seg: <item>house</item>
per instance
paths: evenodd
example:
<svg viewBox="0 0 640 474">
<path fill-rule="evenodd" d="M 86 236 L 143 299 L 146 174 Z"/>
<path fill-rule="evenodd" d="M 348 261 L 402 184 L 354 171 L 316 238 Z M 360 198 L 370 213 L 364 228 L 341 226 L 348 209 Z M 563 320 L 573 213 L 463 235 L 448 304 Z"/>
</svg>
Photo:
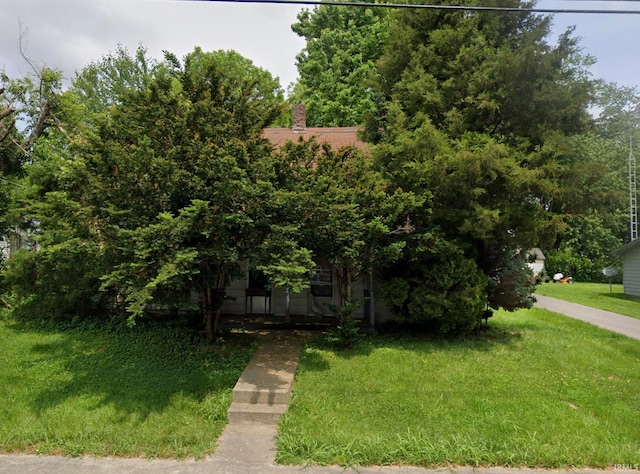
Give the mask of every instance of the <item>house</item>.
<svg viewBox="0 0 640 474">
<path fill-rule="evenodd" d="M 613 255 L 622 257 L 623 261 L 623 283 L 624 293 L 626 294 L 640 297 L 640 239 L 635 239 L 614 252 Z"/>
<path fill-rule="evenodd" d="M 246 277 L 233 281 L 226 289 L 226 299 L 221 309 L 222 313 L 229 315 L 266 315 L 285 316 L 285 293 L 284 288 L 268 289 L 266 278 L 259 273 L 251 271 L 246 261 L 243 269 Z M 306 112 L 304 104 L 294 104 L 292 108 L 292 128 L 268 128 L 263 131 L 263 136 L 277 148 L 282 146 L 289 141 L 297 141 L 301 138 L 307 140 L 313 137 L 320 144 L 326 143 L 336 150 L 345 147 L 354 146 L 365 151 L 368 145 L 358 138 L 358 127 L 328 127 L 306 128 Z M 330 263 L 319 260 L 310 282 L 310 288 L 299 293 L 290 295 L 290 314 L 316 319 L 335 315 L 331 307 L 337 304 L 338 286 Z M 356 299 L 365 301 L 363 306 L 354 314 L 354 318 L 370 321 L 373 305 L 370 296 L 369 282 L 365 278 L 353 282 L 353 293 Z M 378 316 L 383 318 L 385 314 L 383 308 L 378 308 Z"/>
<path fill-rule="evenodd" d="M 318 127 L 306 128 L 306 110 L 304 104 L 292 104 L 292 128 L 266 128 L 263 132 L 263 137 L 267 139 L 277 148 L 282 146 L 289 141 L 297 141 L 301 138 L 307 140 L 314 137 L 319 144 L 326 143 L 330 145 L 335 150 L 345 147 L 354 146 L 363 150 L 367 150 L 367 144 L 358 138 L 358 127 Z"/>
<path fill-rule="evenodd" d="M 545 256 L 540 248 L 533 248 L 528 251 L 528 256 L 529 258 L 527 264 L 531 269 L 535 278 L 540 279 L 545 269 Z"/>
</svg>

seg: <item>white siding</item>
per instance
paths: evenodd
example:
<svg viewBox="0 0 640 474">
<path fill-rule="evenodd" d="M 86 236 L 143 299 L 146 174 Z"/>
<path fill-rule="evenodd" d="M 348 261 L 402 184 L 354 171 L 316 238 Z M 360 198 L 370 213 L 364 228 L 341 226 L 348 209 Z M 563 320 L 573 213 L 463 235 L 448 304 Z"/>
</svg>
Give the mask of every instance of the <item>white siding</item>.
<svg viewBox="0 0 640 474">
<path fill-rule="evenodd" d="M 227 314 L 242 315 L 250 313 L 253 304 L 252 314 L 257 315 L 264 313 L 269 313 L 268 300 L 261 296 L 246 296 L 246 291 L 248 287 L 248 276 L 247 265 L 243 264 L 246 277 L 232 281 L 226 290 L 227 297 L 220 311 Z M 333 282 L 333 297 L 314 297 L 313 302 L 308 288 L 299 293 L 291 293 L 290 298 L 291 315 L 302 315 L 312 317 L 321 310 L 325 316 L 334 315 L 329 306 L 336 304 L 338 291 L 337 284 L 334 277 Z M 285 291 L 281 288 L 277 288 L 271 291 L 270 313 L 280 317 L 285 315 Z M 368 289 L 367 275 L 353 282 L 353 294 L 358 301 L 362 302 L 365 295 L 365 290 Z M 375 303 L 376 322 L 382 322 L 392 318 L 392 314 L 382 304 L 378 296 Z M 354 314 L 355 318 L 361 319 L 365 317 L 365 302 Z"/>
<path fill-rule="evenodd" d="M 0 240 L 0 260 L 4 259 L 8 259 L 10 255 L 10 251 L 9 244 L 8 242 L 4 240 Z"/>
<path fill-rule="evenodd" d="M 629 295 L 640 296 L 640 246 L 636 246 L 624 255 L 623 266 L 623 279 L 624 293 Z"/>
<path fill-rule="evenodd" d="M 534 262 L 529 262 L 528 265 L 532 270 L 534 275 L 535 276 L 539 275 L 544 269 L 545 260 L 536 259 Z"/>
<path fill-rule="evenodd" d="M 309 316 L 311 314 L 309 307 L 309 291 L 306 289 L 299 293 L 290 293 L 290 311 L 292 315 L 304 315 Z M 276 288 L 272 293 L 273 297 L 272 308 L 273 313 L 278 316 L 285 316 L 286 297 L 284 289 L 280 288 Z"/>
<path fill-rule="evenodd" d="M 245 300 L 246 294 L 246 279 L 233 280 L 230 285 L 227 287 L 225 292 L 226 298 L 221 310 L 223 313 L 236 314 L 245 314 L 245 310 L 246 304 Z"/>
</svg>

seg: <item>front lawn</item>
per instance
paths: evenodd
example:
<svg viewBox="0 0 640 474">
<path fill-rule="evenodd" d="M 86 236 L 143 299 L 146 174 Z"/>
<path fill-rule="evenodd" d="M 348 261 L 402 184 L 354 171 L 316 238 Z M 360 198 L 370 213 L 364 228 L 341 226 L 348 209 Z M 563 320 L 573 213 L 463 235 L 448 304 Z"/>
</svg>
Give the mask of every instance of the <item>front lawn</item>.
<svg viewBox="0 0 640 474">
<path fill-rule="evenodd" d="M 640 457 L 640 342 L 540 309 L 512 313 L 498 312 L 490 321 L 491 330 L 481 335 L 460 340 L 432 340 L 428 338 L 377 336 L 367 338 L 351 350 L 335 351 L 319 342 L 308 344 L 301 357 L 290 407 L 280 426 L 278 462 L 286 464 L 308 463 L 352 465 L 406 464 L 433 467 L 459 465 L 488 466 L 499 465 L 555 468 L 590 467 L 606 468 L 618 464 L 636 464 Z"/>
<path fill-rule="evenodd" d="M 128 328 L 123 324 L 86 325 L 67 329 L 56 324 L 41 328 L 0 317 L 0 453 L 20 452 L 46 454 L 139 457 L 200 458 L 213 452 L 216 442 L 224 427 L 233 386 L 253 354 L 253 341 L 236 336 L 239 340 L 210 347 L 198 346 L 184 329 L 151 324 Z"/>
<path fill-rule="evenodd" d="M 544 283 L 537 286 L 536 293 L 542 295 L 597 308 L 621 314 L 640 319 L 640 298 L 623 294 L 622 284 L 611 284 L 611 293 L 609 284 L 593 283 L 580 283 L 568 284 Z"/>
</svg>

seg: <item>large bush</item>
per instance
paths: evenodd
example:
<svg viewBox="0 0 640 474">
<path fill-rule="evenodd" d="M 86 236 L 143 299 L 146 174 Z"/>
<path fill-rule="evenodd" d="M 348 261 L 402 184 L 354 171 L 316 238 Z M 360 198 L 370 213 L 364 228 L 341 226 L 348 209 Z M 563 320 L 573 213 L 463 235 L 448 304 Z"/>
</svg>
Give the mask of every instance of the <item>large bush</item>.
<svg viewBox="0 0 640 474">
<path fill-rule="evenodd" d="M 468 332 L 476 328 L 480 322 L 486 303 L 486 278 L 473 260 L 467 258 L 456 252 L 444 252 L 440 255 L 426 254 L 419 254 L 407 262 L 391 268 L 382 287 L 382 297 L 385 302 L 394 312 L 398 321 L 423 325 L 442 333 Z"/>
<path fill-rule="evenodd" d="M 604 283 L 609 281 L 608 277 L 603 275 L 602 270 L 609 265 L 618 268 L 618 274 L 611 280 L 619 284 L 622 280 L 621 266 L 618 261 L 593 260 L 589 257 L 577 255 L 567 248 L 560 250 L 546 253 L 545 268 L 550 276 L 556 273 L 562 273 L 566 276 L 571 276 L 575 281 L 586 282 L 597 282 Z"/>
</svg>

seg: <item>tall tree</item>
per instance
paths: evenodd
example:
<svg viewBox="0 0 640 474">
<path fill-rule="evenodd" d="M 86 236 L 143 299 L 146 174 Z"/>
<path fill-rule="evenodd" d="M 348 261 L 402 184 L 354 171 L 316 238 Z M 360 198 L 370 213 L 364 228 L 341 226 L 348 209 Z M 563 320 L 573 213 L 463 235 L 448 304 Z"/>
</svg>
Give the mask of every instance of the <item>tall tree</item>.
<svg viewBox="0 0 640 474">
<path fill-rule="evenodd" d="M 303 10 L 298 16 L 298 22 L 291 26 L 293 31 L 306 40 L 306 47 L 297 55 L 297 65 L 300 77 L 290 98 L 295 102 L 304 102 L 307 107 L 308 126 L 351 126 L 363 124 L 365 115 L 373 113 L 376 109 L 375 96 L 367 84 L 375 69 L 375 64 L 382 51 L 380 46 L 387 40 L 389 11 L 384 8 L 362 8 L 327 6 L 320 6 L 311 11 Z"/>
<path fill-rule="evenodd" d="M 634 151 L 634 144 L 640 141 L 638 122 L 640 117 L 638 92 L 635 88 L 619 87 L 615 84 L 601 83 L 597 89 L 597 115 L 594 129 L 590 133 L 572 137 L 554 136 L 545 144 L 545 148 L 556 155 L 556 161 L 561 165 L 556 169 L 559 192 L 550 204 L 551 209 L 564 217 L 564 230 L 546 252 L 549 271 L 566 273 L 581 281 L 605 281 L 601 271 L 605 266 L 620 265 L 619 259 L 611 259 L 611 252 L 630 240 L 629 179 L 628 172 L 629 154 Z"/>
<path fill-rule="evenodd" d="M 493 12 L 424 11 L 401 11 L 394 16 L 391 26 L 391 33 L 380 61 L 377 88 L 387 99 L 394 100 L 410 118 L 424 113 L 438 128 L 446 131 L 449 136 L 456 137 L 468 131 L 487 133 L 502 141 L 515 142 L 526 139 L 531 145 L 541 144 L 548 130 L 576 133 L 583 131 L 590 121 L 586 106 L 592 99 L 593 85 L 585 71 L 593 59 L 581 54 L 577 41 L 569 30 L 560 36 L 556 46 L 549 45 L 550 18 L 527 13 L 507 14 Z M 509 0 L 508 6 L 519 7 L 520 0 Z"/>
<path fill-rule="evenodd" d="M 141 44 L 132 56 L 126 48 L 119 44 L 114 52 L 110 52 L 97 61 L 90 63 L 81 70 L 77 72 L 73 80 L 73 94 L 84 109 L 82 116 L 86 119 L 91 114 L 102 112 L 121 101 L 130 92 L 144 90 L 153 76 L 155 68 L 159 66 L 156 61 L 148 57 L 148 52 Z"/>
<path fill-rule="evenodd" d="M 258 236 L 254 231 L 254 223 L 263 217 L 261 205 L 270 189 L 261 173 L 260 161 L 269 155 L 270 149 L 260 132 L 281 113 L 282 92 L 276 79 L 235 52 L 204 52 L 197 48 L 180 62 L 172 54 L 133 87 L 125 87 L 122 92 L 113 89 L 116 100 L 100 101 L 100 107 L 108 107 L 108 113 L 93 115 L 91 125 L 76 128 L 77 137 L 57 151 L 61 155 L 56 180 L 31 208 L 42 221 L 42 241 L 48 248 L 39 255 L 55 254 L 58 245 L 66 246 L 69 239 L 61 227 L 72 233 L 75 248 L 97 249 L 93 256 L 102 292 L 123 300 L 132 319 L 154 304 L 168 305 L 172 295 L 187 304 L 192 289 L 199 293 L 210 339 L 215 336 L 216 313 L 223 301 L 225 287 Z M 132 61 L 118 61 L 113 67 L 132 65 Z"/>
<path fill-rule="evenodd" d="M 21 52 L 24 59 L 31 68 L 31 72 L 23 78 L 12 78 L 0 71 L 0 241 L 6 239 L 9 228 L 23 225 L 22 219 L 13 219 L 9 213 L 13 193 L 23 185 L 17 182 L 24 174 L 23 166 L 32 160 L 32 153 L 38 139 L 46 133 L 50 126 L 60 126 L 56 114 L 59 109 L 59 99 L 61 84 L 61 76 L 59 72 L 46 67 L 38 67 Z M 0 267 L 4 256 L 0 252 Z"/>
<path fill-rule="evenodd" d="M 518 250 L 553 242 L 562 220 L 550 211 L 549 204 L 557 197 L 559 169 L 564 169 L 550 136 L 573 136 L 586 131 L 590 124 L 588 107 L 593 97 L 594 86 L 586 70 L 592 59 L 582 55 L 571 30 L 560 36 L 555 47 L 548 43 L 550 19 L 528 13 L 506 14 L 490 12 L 433 11 L 400 11 L 393 16 L 390 35 L 378 64 L 377 90 L 385 99 L 377 120 L 368 124 L 369 137 L 380 142 L 374 153 L 379 164 L 397 186 L 431 196 L 431 213 L 425 213 L 416 225 L 418 231 L 435 236 L 452 245 L 479 268 L 489 281 L 486 299 L 491 306 L 510 309 L 531 305 L 531 286 L 524 276 L 518 289 L 512 284 L 517 273 L 527 271 Z M 420 248 L 407 246 L 408 258 L 411 262 L 424 253 Z M 426 301 L 415 287 L 413 305 Z M 509 6 L 520 6 L 519 0 L 510 0 Z M 478 314 L 483 305 L 475 305 Z M 463 264 L 455 272 L 467 267 Z"/>
</svg>

